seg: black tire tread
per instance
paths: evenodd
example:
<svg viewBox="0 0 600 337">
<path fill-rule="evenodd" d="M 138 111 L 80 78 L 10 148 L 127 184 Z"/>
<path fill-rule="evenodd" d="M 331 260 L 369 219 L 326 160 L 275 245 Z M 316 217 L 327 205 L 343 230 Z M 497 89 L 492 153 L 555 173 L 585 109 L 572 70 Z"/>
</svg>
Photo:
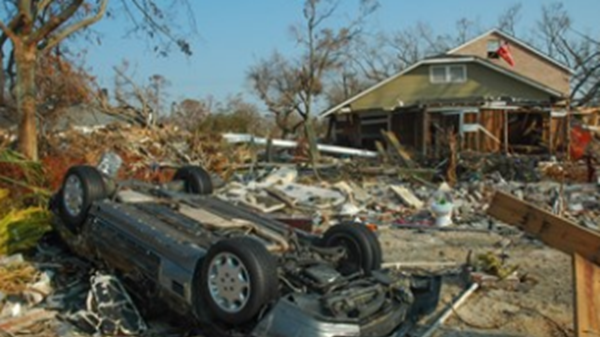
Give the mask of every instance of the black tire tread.
<svg viewBox="0 0 600 337">
<path fill-rule="evenodd" d="M 209 174 L 206 170 L 201 167 L 197 166 L 184 166 L 177 170 L 174 176 L 173 180 L 183 180 L 185 184 L 185 189 L 187 193 L 197 194 L 202 195 L 207 195 L 213 193 L 213 187 L 211 178 Z"/>
<path fill-rule="evenodd" d="M 335 245 L 338 238 L 344 237 L 357 243 L 360 251 L 356 253 L 362 257 L 360 263 L 360 267 L 365 274 L 369 275 L 374 270 L 380 269 L 382 257 L 381 247 L 374 233 L 362 224 L 358 223 L 347 222 L 345 223 L 341 223 L 330 228 L 326 231 L 323 237 L 324 246 L 331 247 Z"/>
<path fill-rule="evenodd" d="M 363 224 L 354 222 L 350 225 L 356 226 L 359 230 L 363 232 L 366 237 L 371 241 L 371 246 L 373 250 L 373 254 L 372 267 L 374 271 L 380 269 L 383 261 L 383 253 L 382 249 L 381 244 L 376 234 L 366 226 Z"/>
<path fill-rule="evenodd" d="M 106 186 L 101 173 L 94 166 L 82 165 L 70 167 L 64 177 L 63 184 L 59 193 L 58 207 L 60 216 L 69 229 L 76 233 L 78 233 L 82 224 L 85 220 L 88 212 L 93 202 L 106 198 L 107 194 Z M 81 180 L 84 192 L 83 210 L 78 216 L 72 216 L 66 209 L 63 200 L 64 185 L 70 175 L 76 175 Z"/>
</svg>

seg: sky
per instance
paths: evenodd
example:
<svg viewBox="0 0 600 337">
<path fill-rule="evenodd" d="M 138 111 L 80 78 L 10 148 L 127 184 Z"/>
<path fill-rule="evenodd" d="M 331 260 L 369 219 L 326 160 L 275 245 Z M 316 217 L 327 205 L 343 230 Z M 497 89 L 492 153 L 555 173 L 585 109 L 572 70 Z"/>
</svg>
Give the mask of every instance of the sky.
<svg viewBox="0 0 600 337">
<path fill-rule="evenodd" d="M 303 0 L 190 0 L 198 32 L 189 39 L 194 54 L 188 57 L 176 52 L 166 58 L 156 56 L 142 39 L 132 38 L 125 33 L 124 23 L 117 20 L 104 20 L 93 27 L 101 36 L 101 44 L 86 44 L 87 54 L 86 65 L 99 80 L 101 85 L 110 86 L 114 75 L 113 67 L 127 60 L 135 79 L 142 82 L 154 74 L 164 75 L 171 83 L 168 91 L 172 100 L 180 100 L 184 98 L 204 98 L 211 95 L 220 101 L 230 95 L 241 93 L 245 99 L 254 102 L 259 101 L 251 92 L 246 76 L 249 68 L 262 58 L 268 57 L 275 49 L 286 55 L 295 55 L 299 50 L 291 39 L 290 25 L 301 22 Z M 493 28 L 500 13 L 520 1 L 508 0 L 380 0 L 380 9 L 369 18 L 367 29 L 371 32 L 393 32 L 412 26 L 421 21 L 430 25 L 436 33 L 450 32 L 455 29 L 456 20 L 465 17 L 475 20 L 485 29 Z M 600 11 L 600 0 L 568 0 L 563 3 L 571 15 L 576 29 L 583 32 L 592 32 L 600 37 L 600 29 L 597 24 L 597 15 Z M 540 17 L 542 4 L 552 3 L 546 0 L 523 0 L 522 4 L 520 24 L 517 29 L 519 37 L 533 34 L 534 21 Z M 355 13 L 357 0 L 340 0 L 341 4 L 332 21 L 333 25 L 342 23 Z M 180 18 L 180 25 L 184 24 L 186 18 Z"/>
</svg>

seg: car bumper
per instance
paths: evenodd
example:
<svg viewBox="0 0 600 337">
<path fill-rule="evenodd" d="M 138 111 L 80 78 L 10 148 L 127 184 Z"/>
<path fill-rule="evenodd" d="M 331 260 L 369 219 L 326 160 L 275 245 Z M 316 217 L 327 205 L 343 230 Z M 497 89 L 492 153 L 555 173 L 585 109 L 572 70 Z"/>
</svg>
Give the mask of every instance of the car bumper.
<svg viewBox="0 0 600 337">
<path fill-rule="evenodd" d="M 252 331 L 251 336 L 256 337 L 298 337 L 303 336 L 326 337 L 368 337 L 401 336 L 396 334 L 398 330 L 403 330 L 401 326 L 405 320 L 409 306 L 397 303 L 367 322 L 343 322 L 330 320 L 300 306 L 288 297 L 283 297 L 277 303 L 257 325 Z"/>
</svg>

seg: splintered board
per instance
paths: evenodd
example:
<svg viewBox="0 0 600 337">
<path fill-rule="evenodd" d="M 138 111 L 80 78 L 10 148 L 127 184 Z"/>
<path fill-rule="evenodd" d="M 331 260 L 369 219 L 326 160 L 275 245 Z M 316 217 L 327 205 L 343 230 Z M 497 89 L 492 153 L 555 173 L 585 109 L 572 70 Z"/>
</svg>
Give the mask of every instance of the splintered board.
<svg viewBox="0 0 600 337">
<path fill-rule="evenodd" d="M 575 327 L 578 337 L 595 337 L 600 336 L 600 268 L 598 264 L 600 256 L 600 235 L 596 232 L 589 230 L 521 200 L 511 195 L 497 191 L 487 212 L 489 215 L 509 224 L 519 227 L 526 232 L 535 236 L 546 244 L 573 256 L 573 263 L 575 306 Z"/>
<path fill-rule="evenodd" d="M 569 221 L 503 192 L 496 192 L 487 213 L 491 216 L 508 224 L 516 226 L 528 233 L 533 235 L 549 246 L 562 251 L 570 255 L 576 253 L 590 261 L 600 264 L 600 233 L 589 230 Z"/>
<path fill-rule="evenodd" d="M 575 329 L 578 337 L 595 337 L 600 336 L 600 267 L 590 262 L 578 254 L 573 254 L 573 262 L 575 289 Z"/>
</svg>

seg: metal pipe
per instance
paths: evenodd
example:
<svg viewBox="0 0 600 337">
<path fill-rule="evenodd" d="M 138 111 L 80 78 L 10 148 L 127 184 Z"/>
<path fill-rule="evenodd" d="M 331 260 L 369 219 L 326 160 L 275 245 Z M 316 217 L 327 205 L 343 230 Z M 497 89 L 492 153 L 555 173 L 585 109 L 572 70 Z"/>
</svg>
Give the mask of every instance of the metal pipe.
<svg viewBox="0 0 600 337">
<path fill-rule="evenodd" d="M 435 332 L 439 328 L 444 325 L 445 322 L 452 314 L 454 312 L 479 288 L 479 283 L 473 283 L 442 315 L 421 337 L 431 337 Z"/>
<path fill-rule="evenodd" d="M 269 140 L 265 138 L 257 137 L 247 134 L 226 133 L 222 137 L 230 143 L 252 143 L 262 145 L 266 145 L 270 141 L 272 146 L 284 148 L 297 148 L 299 144 L 295 141 L 278 139 L 271 139 Z M 331 145 L 317 144 L 317 149 L 322 152 L 326 152 L 338 154 L 374 158 L 378 156 L 377 152 Z"/>
</svg>

